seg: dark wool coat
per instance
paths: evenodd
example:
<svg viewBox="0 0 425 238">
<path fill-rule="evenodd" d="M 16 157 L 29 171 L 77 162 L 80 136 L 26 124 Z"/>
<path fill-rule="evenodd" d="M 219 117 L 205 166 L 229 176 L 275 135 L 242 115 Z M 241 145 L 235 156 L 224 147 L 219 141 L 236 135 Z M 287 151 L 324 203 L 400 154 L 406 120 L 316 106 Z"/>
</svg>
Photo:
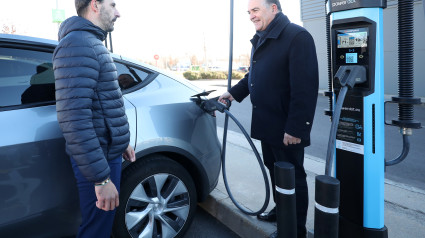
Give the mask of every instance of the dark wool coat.
<svg viewBox="0 0 425 238">
<path fill-rule="evenodd" d="M 112 58 L 102 42 L 106 37 L 107 33 L 84 18 L 78 17 L 71 17 L 62 23 L 59 33 L 59 44 L 55 50 L 53 58 L 56 94 L 56 105 L 58 121 L 66 142 L 66 148 L 68 153 L 75 161 L 83 175 L 88 181 L 97 182 L 105 180 L 109 176 L 110 170 L 107 161 L 118 158 L 125 150 L 129 143 L 130 133 L 122 96 L 117 79 L 117 72 Z"/>
<path fill-rule="evenodd" d="M 253 105 L 251 131 L 251 137 L 276 146 L 284 147 L 283 140 L 285 132 L 290 135 L 301 138 L 301 144 L 295 145 L 289 145 L 289 148 L 301 148 L 310 145 L 310 136 L 318 95 L 318 65 L 314 41 L 311 35 L 303 28 L 290 22 L 285 15 L 279 12 L 268 27 L 264 36 L 260 39 L 256 34 L 251 41 L 253 46 L 251 56 L 251 63 L 250 70 L 240 82 L 229 90 L 230 94 L 239 102 L 249 95 Z"/>
</svg>

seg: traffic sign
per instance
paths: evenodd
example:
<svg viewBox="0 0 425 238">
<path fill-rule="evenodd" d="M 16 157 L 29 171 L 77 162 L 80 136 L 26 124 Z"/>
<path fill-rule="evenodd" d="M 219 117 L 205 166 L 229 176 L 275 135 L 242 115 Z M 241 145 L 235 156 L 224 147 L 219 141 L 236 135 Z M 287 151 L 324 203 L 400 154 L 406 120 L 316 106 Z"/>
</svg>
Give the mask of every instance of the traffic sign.
<svg viewBox="0 0 425 238">
<path fill-rule="evenodd" d="M 60 23 L 64 21 L 65 19 L 65 10 L 61 9 L 52 9 L 52 21 L 55 23 Z"/>
</svg>

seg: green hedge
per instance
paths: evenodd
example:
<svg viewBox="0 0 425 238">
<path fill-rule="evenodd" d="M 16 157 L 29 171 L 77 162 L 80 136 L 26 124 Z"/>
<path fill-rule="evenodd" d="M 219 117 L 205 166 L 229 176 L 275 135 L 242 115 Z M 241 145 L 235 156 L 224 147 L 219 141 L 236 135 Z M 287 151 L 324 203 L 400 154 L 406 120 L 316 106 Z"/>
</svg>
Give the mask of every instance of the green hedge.
<svg viewBox="0 0 425 238">
<path fill-rule="evenodd" d="M 227 77 L 228 73 L 227 72 L 213 71 L 200 71 L 202 72 L 194 71 L 187 71 L 183 73 L 184 78 L 189 79 L 187 80 L 207 79 L 227 79 L 228 75 Z M 239 79 L 243 78 L 245 74 L 243 73 L 234 71 L 233 73 L 232 71 L 232 79 Z"/>
<path fill-rule="evenodd" d="M 193 80 L 200 79 L 200 72 L 192 71 L 187 71 L 183 73 L 184 78 L 185 78 L 189 80 Z"/>
<path fill-rule="evenodd" d="M 245 73 L 234 71 L 232 73 L 232 79 L 242 79 L 245 75 Z M 227 72 L 226 75 L 228 75 Z"/>
</svg>

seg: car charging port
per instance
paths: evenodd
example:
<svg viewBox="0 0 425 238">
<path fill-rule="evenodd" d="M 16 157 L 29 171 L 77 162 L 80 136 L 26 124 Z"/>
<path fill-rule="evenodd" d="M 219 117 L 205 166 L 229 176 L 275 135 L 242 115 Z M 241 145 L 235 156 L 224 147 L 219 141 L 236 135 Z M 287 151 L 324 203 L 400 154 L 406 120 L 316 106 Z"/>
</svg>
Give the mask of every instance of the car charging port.
<svg viewBox="0 0 425 238">
<path fill-rule="evenodd" d="M 226 104 L 224 104 L 218 101 L 218 97 L 215 97 L 210 99 L 202 98 L 206 96 L 207 96 L 212 92 L 216 90 L 211 90 L 213 91 L 206 91 L 192 96 L 191 100 L 196 102 L 197 105 L 203 110 L 209 114 L 213 116 L 215 116 L 215 111 L 219 111 L 219 112 L 223 113 L 230 108 L 231 104 L 230 100 L 226 99 Z"/>
</svg>

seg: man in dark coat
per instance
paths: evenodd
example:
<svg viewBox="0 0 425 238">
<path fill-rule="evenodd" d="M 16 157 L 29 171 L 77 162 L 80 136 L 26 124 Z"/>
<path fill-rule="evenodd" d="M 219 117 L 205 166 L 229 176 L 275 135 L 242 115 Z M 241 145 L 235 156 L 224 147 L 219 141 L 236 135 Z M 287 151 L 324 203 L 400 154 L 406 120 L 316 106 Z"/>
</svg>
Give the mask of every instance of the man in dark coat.
<svg viewBox="0 0 425 238">
<path fill-rule="evenodd" d="M 74 0 L 78 16 L 71 17 L 62 23 L 59 32 L 59 43 L 53 55 L 53 66 L 55 78 L 57 117 L 66 142 L 66 149 L 70 157 L 79 192 L 82 221 L 78 233 L 78 237 L 100 237 L 109 238 L 111 233 L 116 208 L 119 204 L 119 190 L 122 158 L 131 161 L 135 161 L 135 154 L 133 148 L 129 145 L 130 135 L 128 122 L 125 112 L 124 103 L 117 79 L 117 72 L 111 56 L 103 44 L 107 34 L 113 30 L 115 20 L 120 16 L 115 6 L 114 0 Z"/>
<path fill-rule="evenodd" d="M 303 166 L 304 158 L 304 147 L 310 146 L 310 133 L 314 116 L 318 93 L 318 66 L 315 45 L 312 37 L 305 29 L 297 25 L 290 23 L 289 19 L 281 12 L 281 7 L 278 0 L 249 0 L 248 11 L 251 20 L 255 25 L 256 33 L 251 41 L 252 46 L 250 70 L 240 82 L 219 98 L 223 103 L 225 98 L 239 102 L 249 95 L 253 105 L 252 116 L 251 137 L 261 141 L 264 163 L 269 170 L 274 191 L 275 184 L 274 177 L 274 162 L 279 161 L 291 162 L 295 167 L 298 237 L 306 237 L 306 220 L 308 204 L 308 194 L 305 170 Z M 258 215 L 259 220 L 276 221 L 276 209 L 274 208 L 268 213 Z"/>
</svg>

